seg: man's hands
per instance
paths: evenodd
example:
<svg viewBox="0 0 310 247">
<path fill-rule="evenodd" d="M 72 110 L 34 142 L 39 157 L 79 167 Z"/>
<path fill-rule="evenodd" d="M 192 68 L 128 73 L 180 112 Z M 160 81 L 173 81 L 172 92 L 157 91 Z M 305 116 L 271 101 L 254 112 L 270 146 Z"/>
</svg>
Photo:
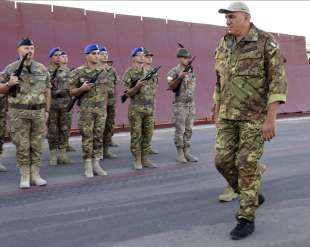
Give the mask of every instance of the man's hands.
<svg viewBox="0 0 310 247">
<path fill-rule="evenodd" d="M 82 86 L 80 88 L 81 91 L 83 92 L 87 92 L 95 85 L 91 83 L 84 82 Z"/>
<path fill-rule="evenodd" d="M 8 82 L 8 86 L 11 87 L 17 84 L 18 84 L 18 77 L 13 74 L 10 75 L 10 80 Z"/>
<path fill-rule="evenodd" d="M 265 142 L 266 141 L 270 141 L 276 134 L 276 119 L 279 102 L 273 102 L 268 106 L 268 110 L 266 119 L 262 127 L 262 136 Z"/>
<path fill-rule="evenodd" d="M 184 79 L 188 74 L 188 72 L 185 72 L 181 71 L 178 76 L 179 78 Z"/>
<path fill-rule="evenodd" d="M 143 81 L 139 80 L 136 85 L 136 86 L 138 90 L 144 86 L 145 86 L 145 81 Z"/>
</svg>

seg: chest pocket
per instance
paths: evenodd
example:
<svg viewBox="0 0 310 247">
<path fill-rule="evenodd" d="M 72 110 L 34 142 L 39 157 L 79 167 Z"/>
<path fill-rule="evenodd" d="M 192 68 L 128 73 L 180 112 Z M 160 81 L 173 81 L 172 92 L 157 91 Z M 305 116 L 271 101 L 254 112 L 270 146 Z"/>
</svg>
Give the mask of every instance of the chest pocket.
<svg viewBox="0 0 310 247">
<path fill-rule="evenodd" d="M 263 56 L 261 51 L 259 51 L 257 47 L 252 47 L 241 50 L 241 54 L 239 56 L 238 61 L 236 65 L 236 74 L 242 76 L 262 76 L 264 71 L 264 61 Z"/>
<path fill-rule="evenodd" d="M 228 57 L 228 53 L 227 49 L 222 48 L 216 51 L 215 60 L 215 70 L 219 72 L 220 74 L 225 69 Z"/>
</svg>

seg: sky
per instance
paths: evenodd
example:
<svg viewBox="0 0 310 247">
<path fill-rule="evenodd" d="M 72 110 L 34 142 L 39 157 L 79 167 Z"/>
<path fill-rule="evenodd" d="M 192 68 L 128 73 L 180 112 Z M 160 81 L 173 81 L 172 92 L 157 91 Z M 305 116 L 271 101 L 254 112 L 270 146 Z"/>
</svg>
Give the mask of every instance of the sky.
<svg viewBox="0 0 310 247">
<path fill-rule="evenodd" d="M 16 1 L 19 2 L 26 2 L 73 7 L 104 12 L 150 17 L 154 17 L 175 20 L 199 23 L 211 24 L 225 26 L 225 17 L 216 11 L 220 8 L 227 7 L 231 1 Z M 250 9 L 253 23 L 261 29 L 271 32 L 306 36 L 307 44 L 310 44 L 310 30 L 308 17 L 310 13 L 310 1 L 244 1 Z"/>
</svg>

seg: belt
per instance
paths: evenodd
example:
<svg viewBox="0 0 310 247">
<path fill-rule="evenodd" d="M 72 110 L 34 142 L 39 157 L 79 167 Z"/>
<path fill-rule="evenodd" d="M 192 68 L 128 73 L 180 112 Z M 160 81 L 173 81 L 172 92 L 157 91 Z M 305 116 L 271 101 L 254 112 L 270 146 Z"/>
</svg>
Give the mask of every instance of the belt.
<svg viewBox="0 0 310 247">
<path fill-rule="evenodd" d="M 23 110 L 39 110 L 45 108 L 46 104 L 45 103 L 39 104 L 30 105 L 24 104 L 15 104 L 13 103 L 9 105 L 10 107 L 11 108 Z"/>
</svg>

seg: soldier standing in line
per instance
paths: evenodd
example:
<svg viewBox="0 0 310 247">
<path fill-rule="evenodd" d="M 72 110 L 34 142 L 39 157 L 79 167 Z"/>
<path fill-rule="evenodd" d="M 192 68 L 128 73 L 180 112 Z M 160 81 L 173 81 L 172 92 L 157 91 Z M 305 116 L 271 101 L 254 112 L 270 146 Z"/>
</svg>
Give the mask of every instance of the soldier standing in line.
<svg viewBox="0 0 310 247">
<path fill-rule="evenodd" d="M 68 152 L 72 152 L 76 151 L 69 143 L 70 132 L 72 124 L 72 112 L 70 111 L 71 112 L 67 112 L 66 120 L 67 124 L 68 133 L 66 143 L 66 151 Z M 68 67 L 68 56 L 65 51 L 61 51 L 60 58 L 59 62 L 62 67 L 70 71 L 73 70 Z"/>
<path fill-rule="evenodd" d="M 230 232 L 231 238 L 235 240 L 244 238 L 251 234 L 255 231 L 255 211 L 264 201 L 263 195 L 259 193 L 261 174 L 258 163 L 263 153 L 264 141 L 270 141 L 275 135 L 275 128 L 277 112 L 279 104 L 285 103 L 287 95 L 287 83 L 284 66 L 284 60 L 278 44 L 272 35 L 257 28 L 251 21 L 250 9 L 242 2 L 232 2 L 227 9 L 220 9 L 219 13 L 225 14 L 228 32 L 220 41 L 216 51 L 216 68 L 217 78 L 214 96 L 215 104 L 215 119 L 217 130 L 215 150 L 215 164 L 218 170 L 233 189 L 240 197 L 240 207 L 237 217 L 238 222 L 236 227 Z"/>
<path fill-rule="evenodd" d="M 87 178 L 91 178 L 95 175 L 106 176 L 107 172 L 99 165 L 103 154 L 103 134 L 105 126 L 107 101 L 107 77 L 103 70 L 98 66 L 99 62 L 99 46 L 96 44 L 90 44 L 85 47 L 84 52 L 86 61 L 85 65 L 80 66 L 71 72 L 69 81 L 70 83 L 70 95 L 76 97 L 84 94 L 84 95 L 79 102 L 80 109 L 78 123 L 82 137 L 82 143 L 83 157 L 85 169 L 85 175 Z M 97 78 L 94 83 L 89 83 L 93 78 Z"/>
<path fill-rule="evenodd" d="M 6 172 L 7 170 L 7 169 L 1 162 L 1 160 L 3 152 L 3 147 L 6 131 L 6 121 L 7 103 L 7 95 L 5 94 L 0 94 L 0 172 Z"/>
<path fill-rule="evenodd" d="M 153 63 L 153 59 L 152 61 L 153 54 L 146 49 L 144 48 L 145 59 L 144 60 L 144 69 L 148 72 L 152 70 L 153 69 L 152 65 Z M 150 148 L 150 154 L 159 154 L 159 151 L 151 147 Z M 157 81 L 156 82 L 156 85 L 158 85 L 158 76 L 159 75 L 155 76 L 153 80 Z M 154 114 L 155 114 L 156 100 L 155 98 L 154 105 Z M 154 117 L 155 120 L 155 115 Z"/>
<path fill-rule="evenodd" d="M 130 100 L 128 115 L 130 127 L 131 141 L 131 150 L 134 160 L 134 170 L 140 170 L 144 168 L 155 168 L 158 166 L 148 159 L 150 149 L 150 145 L 153 133 L 154 125 L 154 107 L 156 86 L 157 86 L 156 80 L 141 81 L 142 77 L 146 75 L 146 71 L 143 67 L 144 59 L 145 59 L 142 47 L 137 47 L 130 53 L 134 64 L 126 70 L 123 76 L 124 86 L 124 92 Z M 134 81 L 138 81 L 135 86 L 132 85 Z"/>
<path fill-rule="evenodd" d="M 50 87 L 50 76 L 45 66 L 33 60 L 35 51 L 35 47 L 33 41 L 27 37 L 19 41 L 17 51 L 20 58 L 25 57 L 24 65 L 20 75 L 16 76 L 17 69 L 21 63 L 21 59 L 8 65 L 0 75 L 0 93 L 4 94 L 8 94 L 8 108 L 11 125 L 11 135 L 13 143 L 16 145 L 16 152 L 17 164 L 19 168 L 21 176 L 20 181 L 20 188 L 25 189 L 30 187 L 30 184 L 39 186 L 43 186 L 47 184 L 45 180 L 41 178 L 39 172 L 41 164 L 42 144 L 44 137 L 44 132 L 50 107 L 50 100 L 51 96 Z"/>
<path fill-rule="evenodd" d="M 48 122 L 48 140 L 50 152 L 50 165 L 65 164 L 69 164 L 71 162 L 66 155 L 67 139 L 68 141 L 69 132 L 67 124 L 67 112 L 66 107 L 69 103 L 71 98 L 69 91 L 70 87 L 68 82 L 70 71 L 66 68 L 60 64 L 61 49 L 58 47 L 51 49 L 48 54 L 51 62 L 50 66 L 48 66 L 48 70 L 50 74 L 51 78 L 51 86 L 52 84 L 51 93 L 52 98 L 49 117 Z"/>
<path fill-rule="evenodd" d="M 177 161 L 181 163 L 194 162 L 198 162 L 198 158 L 191 154 L 190 150 L 191 144 L 192 130 L 194 121 L 195 113 L 195 103 L 194 96 L 196 84 L 196 77 L 193 71 L 185 72 L 184 73 L 184 69 L 188 64 L 192 57 L 190 53 L 184 48 L 180 48 L 177 54 L 178 65 L 170 70 L 167 75 L 167 79 L 170 90 L 175 90 L 179 85 L 181 83 L 178 93 L 175 93 L 175 98 L 173 104 L 173 114 L 172 121 L 175 127 L 175 143 L 177 151 Z"/>
<path fill-rule="evenodd" d="M 117 72 L 116 71 L 113 67 L 108 65 L 108 59 L 109 55 L 107 50 L 106 47 L 101 47 L 100 50 L 99 60 L 100 62 L 100 67 L 104 70 L 107 75 L 107 86 L 108 94 L 107 111 L 107 115 L 104 133 L 103 136 L 103 157 L 109 159 L 113 159 L 117 158 L 117 155 L 113 154 L 109 149 L 109 144 L 111 143 L 115 119 L 116 94 L 116 85 L 118 78 Z"/>
</svg>

